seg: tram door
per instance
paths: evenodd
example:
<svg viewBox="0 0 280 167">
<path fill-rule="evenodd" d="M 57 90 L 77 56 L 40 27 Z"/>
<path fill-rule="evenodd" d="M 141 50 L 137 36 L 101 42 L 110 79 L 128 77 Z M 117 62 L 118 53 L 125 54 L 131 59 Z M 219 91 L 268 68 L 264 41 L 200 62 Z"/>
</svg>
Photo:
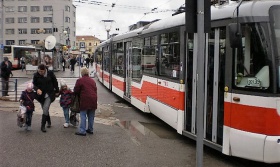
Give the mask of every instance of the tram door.
<svg viewBox="0 0 280 167">
<path fill-rule="evenodd" d="M 130 99 L 131 97 L 131 88 L 132 72 L 132 59 L 131 61 L 132 53 L 132 43 L 130 42 L 126 42 L 125 45 L 126 56 L 126 60 L 125 63 L 126 61 L 125 67 L 126 67 L 125 71 L 126 69 L 125 76 L 125 90 L 124 94 L 126 98 Z"/>
<path fill-rule="evenodd" d="M 204 106 L 204 138 L 208 140 L 215 143 L 222 144 L 223 128 L 224 99 L 224 85 L 225 57 L 225 28 L 219 28 L 215 29 L 212 29 L 212 31 L 206 35 L 205 52 L 205 84 L 204 91 L 205 89 Z M 197 49 L 196 35 L 188 34 L 187 63 L 186 103 L 185 130 L 192 134 L 196 134 L 197 129 L 196 120 L 196 115 L 197 109 L 196 104 L 199 99 L 196 94 L 197 90 L 196 79 L 196 72 L 197 56 L 196 57 Z"/>
<path fill-rule="evenodd" d="M 204 110 L 204 138 L 211 141 L 215 143 L 222 144 L 223 121 L 224 105 L 224 88 L 225 54 L 225 28 L 218 28 L 216 29 L 212 29 L 211 32 L 206 35 L 206 40 L 205 75 L 205 94 L 204 103 L 205 101 Z"/>
</svg>

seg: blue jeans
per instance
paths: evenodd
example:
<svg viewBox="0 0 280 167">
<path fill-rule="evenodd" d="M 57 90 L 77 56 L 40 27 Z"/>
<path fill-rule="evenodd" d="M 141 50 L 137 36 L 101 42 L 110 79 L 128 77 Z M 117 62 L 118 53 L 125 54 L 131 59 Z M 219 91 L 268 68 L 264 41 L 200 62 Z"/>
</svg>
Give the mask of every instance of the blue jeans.
<svg viewBox="0 0 280 167">
<path fill-rule="evenodd" d="M 64 114 L 65 122 L 68 123 L 70 122 L 69 115 L 69 107 L 62 107 Z"/>
<path fill-rule="evenodd" d="M 50 97 L 49 97 L 45 98 L 45 99 L 44 103 L 41 103 L 42 111 L 43 109 L 43 114 L 47 116 L 49 115 L 49 109 L 51 104 L 51 100 Z"/>
<path fill-rule="evenodd" d="M 93 131 L 93 127 L 95 114 L 95 110 L 81 110 L 80 113 L 80 128 L 79 132 L 83 134 L 85 134 L 87 129 L 91 131 L 92 133 Z M 88 119 L 88 127 L 86 130 L 86 116 Z"/>
</svg>

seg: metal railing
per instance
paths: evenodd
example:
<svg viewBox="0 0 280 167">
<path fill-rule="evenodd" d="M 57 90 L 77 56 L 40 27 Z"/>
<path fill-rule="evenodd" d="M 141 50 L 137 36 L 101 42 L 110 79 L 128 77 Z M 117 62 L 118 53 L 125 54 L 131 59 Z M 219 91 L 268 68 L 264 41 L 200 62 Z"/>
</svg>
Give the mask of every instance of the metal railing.
<svg viewBox="0 0 280 167">
<path fill-rule="evenodd" d="M 17 97 L 18 95 L 17 91 L 18 87 L 18 79 L 14 79 L 13 81 L 11 80 L 7 81 L 3 81 L 1 78 L 0 82 L 1 80 L 1 90 L 0 90 L 2 94 L 2 96 L 4 92 L 8 94 L 10 92 L 15 92 L 15 101 L 17 101 Z M 8 83 L 9 84 L 8 88 L 12 87 L 11 86 L 10 82 L 11 83 L 14 83 L 14 90 L 8 89 L 8 91 L 4 90 L 3 89 L 3 83 Z"/>
</svg>

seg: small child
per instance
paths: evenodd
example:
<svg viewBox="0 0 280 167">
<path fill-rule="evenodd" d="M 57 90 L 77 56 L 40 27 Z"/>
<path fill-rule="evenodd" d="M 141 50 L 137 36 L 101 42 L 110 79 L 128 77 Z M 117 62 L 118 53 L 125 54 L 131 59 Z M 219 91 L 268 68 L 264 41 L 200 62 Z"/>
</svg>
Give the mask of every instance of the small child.
<svg viewBox="0 0 280 167">
<path fill-rule="evenodd" d="M 25 91 L 22 91 L 22 93 L 20 99 L 21 104 L 26 107 L 26 124 L 25 126 L 27 131 L 31 131 L 31 128 L 32 116 L 35 109 L 34 100 L 36 96 L 36 94 L 33 90 L 33 85 L 32 83 L 28 83 Z"/>
<path fill-rule="evenodd" d="M 60 106 L 62 107 L 64 114 L 65 119 L 65 123 L 63 124 L 64 128 L 68 128 L 70 120 L 69 117 L 69 112 L 70 106 L 72 99 L 72 97 L 71 99 L 73 92 L 69 89 L 71 88 L 68 88 L 65 81 L 63 80 L 61 80 L 60 85 L 61 85 L 60 92 L 61 97 L 60 98 Z"/>
</svg>

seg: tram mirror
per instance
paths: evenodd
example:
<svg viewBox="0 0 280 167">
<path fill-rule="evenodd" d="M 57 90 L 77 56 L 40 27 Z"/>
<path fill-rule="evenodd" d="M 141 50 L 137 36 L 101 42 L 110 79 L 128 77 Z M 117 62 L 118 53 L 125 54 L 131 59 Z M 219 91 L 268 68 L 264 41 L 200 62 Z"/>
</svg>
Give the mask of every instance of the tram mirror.
<svg viewBox="0 0 280 167">
<path fill-rule="evenodd" d="M 242 46 L 241 25 L 236 23 L 230 23 L 228 26 L 229 33 L 229 37 L 230 45 L 232 48 L 238 48 Z"/>
</svg>

